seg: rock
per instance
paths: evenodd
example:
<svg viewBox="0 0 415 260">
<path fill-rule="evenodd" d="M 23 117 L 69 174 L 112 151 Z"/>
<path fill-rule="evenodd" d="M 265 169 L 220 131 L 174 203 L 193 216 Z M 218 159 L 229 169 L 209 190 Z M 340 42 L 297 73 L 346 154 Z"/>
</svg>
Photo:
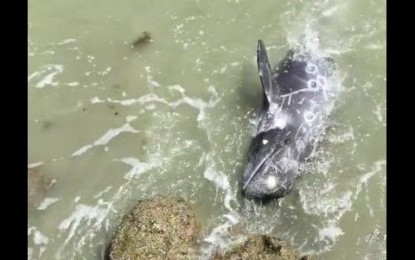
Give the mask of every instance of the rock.
<svg viewBox="0 0 415 260">
<path fill-rule="evenodd" d="M 200 229 L 190 205 L 182 199 L 178 198 L 163 197 L 139 201 L 129 214 L 124 217 L 115 232 L 109 247 L 109 259 L 115 260 L 154 259 L 190 259 L 198 259 L 197 254 L 197 240 L 199 237 Z"/>
<path fill-rule="evenodd" d="M 163 197 L 140 201 L 135 206 L 122 220 L 119 226 L 115 231 L 108 249 L 105 259 L 118 260 L 154 259 L 173 260 L 193 260 L 199 259 L 199 250 L 198 239 L 201 239 L 201 229 L 192 210 L 190 205 L 185 200 L 178 198 Z M 251 235 L 242 243 L 236 244 L 224 253 L 218 252 L 209 259 L 214 260 L 248 260 L 252 259 L 261 260 L 312 260 L 309 256 L 301 256 L 291 247 L 283 241 L 276 238 L 264 235 Z"/>
<path fill-rule="evenodd" d="M 307 256 L 300 257 L 298 253 L 292 248 L 284 242 L 276 238 L 264 235 L 254 235 L 247 238 L 242 244 L 238 244 L 233 247 L 227 251 L 223 254 L 218 252 L 213 256 L 212 260 L 247 260 L 251 259 L 264 260 L 295 260 L 312 259 Z"/>
</svg>

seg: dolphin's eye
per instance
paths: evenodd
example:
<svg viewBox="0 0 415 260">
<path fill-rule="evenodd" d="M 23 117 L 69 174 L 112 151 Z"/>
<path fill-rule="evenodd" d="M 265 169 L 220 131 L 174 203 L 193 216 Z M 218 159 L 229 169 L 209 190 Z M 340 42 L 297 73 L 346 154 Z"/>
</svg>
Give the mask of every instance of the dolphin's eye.
<svg viewBox="0 0 415 260">
<path fill-rule="evenodd" d="M 290 139 L 286 139 L 284 142 L 285 145 L 289 145 L 291 143 Z"/>
</svg>

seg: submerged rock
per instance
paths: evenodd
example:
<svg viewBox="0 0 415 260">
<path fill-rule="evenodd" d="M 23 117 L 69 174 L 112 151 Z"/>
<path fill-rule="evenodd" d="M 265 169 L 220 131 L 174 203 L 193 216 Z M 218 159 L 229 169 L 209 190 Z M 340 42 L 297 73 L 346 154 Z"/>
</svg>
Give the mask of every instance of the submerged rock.
<svg viewBox="0 0 415 260">
<path fill-rule="evenodd" d="M 247 260 L 251 259 L 264 260 L 310 260 L 312 259 L 307 256 L 300 257 L 298 253 L 292 248 L 284 242 L 276 238 L 264 235 L 254 235 L 247 238 L 242 244 L 238 244 L 231 248 L 223 254 L 219 253 L 213 256 L 212 260 Z"/>
<path fill-rule="evenodd" d="M 46 196 L 48 191 L 53 187 L 56 181 L 55 179 L 51 179 L 46 177 L 37 171 L 33 169 L 28 169 L 28 209 L 31 210 L 37 207 Z"/>
<path fill-rule="evenodd" d="M 109 249 L 109 259 L 116 260 L 128 259 L 132 260 L 137 259 L 198 259 L 197 254 L 197 240 L 199 237 L 200 229 L 190 205 L 182 199 L 176 198 L 164 197 L 140 201 L 122 220 L 118 228 L 114 233 Z"/>
</svg>

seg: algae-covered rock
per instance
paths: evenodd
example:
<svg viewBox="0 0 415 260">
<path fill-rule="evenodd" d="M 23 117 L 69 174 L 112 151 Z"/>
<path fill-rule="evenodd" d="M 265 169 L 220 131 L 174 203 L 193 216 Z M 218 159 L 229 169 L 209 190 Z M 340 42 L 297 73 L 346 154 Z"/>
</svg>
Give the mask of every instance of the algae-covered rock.
<svg viewBox="0 0 415 260">
<path fill-rule="evenodd" d="M 242 244 L 238 244 L 231 248 L 223 254 L 219 253 L 213 256 L 212 260 L 248 260 L 252 259 L 261 260 L 295 260 L 312 259 L 307 256 L 300 257 L 298 253 L 292 248 L 284 242 L 276 238 L 264 235 L 254 235 L 247 238 Z"/>
<path fill-rule="evenodd" d="M 198 259 L 197 255 L 196 244 L 200 229 L 190 205 L 182 199 L 176 198 L 162 197 L 141 201 L 132 209 L 130 213 L 123 218 L 118 228 L 114 233 L 109 250 L 109 259 L 116 260 L 155 259 Z"/>
<path fill-rule="evenodd" d="M 189 203 L 179 198 L 160 197 L 147 200 L 139 201 L 135 207 L 122 220 L 119 226 L 114 233 L 112 240 L 110 244 L 107 257 L 113 260 L 136 260 L 141 259 L 148 260 L 152 259 L 175 260 L 195 260 L 200 259 L 198 252 L 199 247 L 197 239 L 201 238 L 199 225 Z M 275 260 L 309 260 L 314 259 L 308 256 L 301 256 L 290 246 L 282 240 L 272 237 L 264 235 L 253 235 L 248 237 L 244 242 L 236 244 L 225 252 L 219 252 L 212 256 L 210 260 L 266 260 L 270 259 Z"/>
</svg>

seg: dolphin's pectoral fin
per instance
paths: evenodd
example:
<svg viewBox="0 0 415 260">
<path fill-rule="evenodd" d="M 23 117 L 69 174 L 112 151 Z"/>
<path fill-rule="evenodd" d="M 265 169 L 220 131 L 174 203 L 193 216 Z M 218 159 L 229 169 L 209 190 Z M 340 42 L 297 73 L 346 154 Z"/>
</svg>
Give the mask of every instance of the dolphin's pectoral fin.
<svg viewBox="0 0 415 260">
<path fill-rule="evenodd" d="M 267 103 L 271 103 L 273 95 L 277 97 L 278 93 L 272 93 L 277 89 L 272 85 L 276 85 L 275 79 L 274 79 L 271 67 L 269 62 L 268 57 L 265 46 L 262 40 L 258 40 L 257 53 L 257 60 L 258 70 L 265 97 L 265 99 L 269 102 Z"/>
</svg>

